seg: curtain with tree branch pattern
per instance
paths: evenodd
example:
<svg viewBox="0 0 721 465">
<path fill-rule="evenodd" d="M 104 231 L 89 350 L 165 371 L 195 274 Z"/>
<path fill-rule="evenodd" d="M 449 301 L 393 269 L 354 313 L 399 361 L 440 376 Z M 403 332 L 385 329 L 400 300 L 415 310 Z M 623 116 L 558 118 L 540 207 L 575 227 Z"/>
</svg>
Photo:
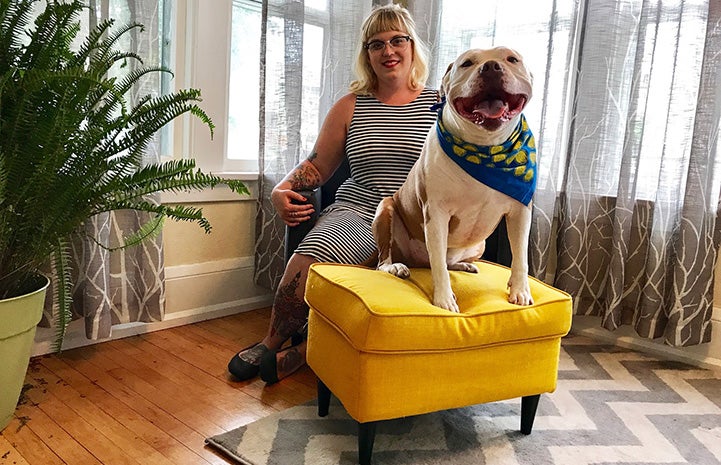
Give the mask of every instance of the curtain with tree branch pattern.
<svg viewBox="0 0 721 465">
<path fill-rule="evenodd" d="M 92 340 L 110 338 L 112 325 L 125 323 L 161 321 L 164 314 L 165 292 L 162 235 L 149 239 L 136 246 L 110 252 L 97 243 L 112 247 L 123 243 L 122 239 L 150 219 L 147 213 L 123 210 L 98 215 L 85 225 L 85 231 L 81 232 L 72 244 L 74 290 L 72 309 L 75 319 L 84 319 L 86 336 Z M 81 21 L 82 28 L 91 28 L 100 21 L 109 18 L 115 19 L 115 27 L 137 22 L 144 26 L 144 30 L 136 29 L 125 36 L 125 42 L 117 44 L 117 49 L 132 51 L 142 58 L 145 65 L 161 65 L 160 28 L 163 2 L 140 0 L 89 0 L 87 22 Z M 142 86 L 132 90 L 133 101 L 127 102 L 131 107 L 139 97 L 146 95 L 159 95 L 161 87 L 161 76 L 153 72 L 142 81 Z M 52 314 L 58 310 L 52 300 L 53 292 L 49 292 L 41 325 L 49 327 L 54 320 Z M 160 135 L 150 144 L 143 160 L 147 163 L 159 161 Z M 131 70 L 141 64 L 129 59 L 127 63 Z"/>
</svg>

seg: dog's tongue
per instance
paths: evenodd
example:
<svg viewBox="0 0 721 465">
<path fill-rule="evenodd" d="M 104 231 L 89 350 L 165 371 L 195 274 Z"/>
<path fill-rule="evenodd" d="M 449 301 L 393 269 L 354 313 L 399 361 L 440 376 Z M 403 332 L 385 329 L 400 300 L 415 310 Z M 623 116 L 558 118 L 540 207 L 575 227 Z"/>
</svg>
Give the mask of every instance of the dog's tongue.
<svg viewBox="0 0 721 465">
<path fill-rule="evenodd" d="M 507 110 L 507 106 L 505 102 L 501 100 L 484 100 L 474 109 L 474 113 L 479 113 L 485 118 L 496 119 L 501 118 L 506 111 Z"/>
</svg>

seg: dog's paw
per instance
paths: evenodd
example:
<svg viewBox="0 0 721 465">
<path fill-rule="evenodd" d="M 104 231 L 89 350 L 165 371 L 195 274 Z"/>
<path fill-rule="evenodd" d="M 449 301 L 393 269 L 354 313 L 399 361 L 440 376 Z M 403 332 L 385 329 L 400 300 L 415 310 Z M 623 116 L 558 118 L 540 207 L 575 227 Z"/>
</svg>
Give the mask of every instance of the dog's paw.
<svg viewBox="0 0 721 465">
<path fill-rule="evenodd" d="M 515 292 L 511 291 L 508 299 L 509 303 L 516 304 L 522 306 L 526 306 L 533 305 L 533 301 L 532 297 L 529 292 Z"/>
<path fill-rule="evenodd" d="M 472 273 L 478 273 L 479 271 L 478 267 L 475 264 L 466 262 L 461 262 L 453 264 L 448 266 L 448 270 L 455 271 L 462 271 Z"/>
<path fill-rule="evenodd" d="M 404 279 L 410 277 L 410 270 L 405 264 L 401 263 L 393 263 L 391 264 L 382 264 L 378 265 L 378 270 L 386 272 L 400 278 Z"/>
<path fill-rule="evenodd" d="M 509 288 L 510 288 L 508 300 L 509 303 L 515 304 L 523 306 L 528 306 L 534 304 L 533 300 L 527 280 L 522 283 L 514 283 L 512 279 L 508 284 Z"/>
<path fill-rule="evenodd" d="M 460 310 L 456 301 L 455 295 L 451 292 L 450 294 L 446 293 L 438 292 L 439 293 L 434 293 L 433 304 L 438 307 L 448 310 L 455 313 L 459 313 Z"/>
</svg>

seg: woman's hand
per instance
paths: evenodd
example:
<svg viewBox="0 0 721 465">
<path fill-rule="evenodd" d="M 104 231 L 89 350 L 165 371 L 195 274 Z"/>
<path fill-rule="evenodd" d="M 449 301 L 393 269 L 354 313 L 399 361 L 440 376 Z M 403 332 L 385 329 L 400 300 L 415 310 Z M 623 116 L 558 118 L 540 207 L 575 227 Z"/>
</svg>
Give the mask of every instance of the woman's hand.
<svg viewBox="0 0 721 465">
<path fill-rule="evenodd" d="M 271 200 L 281 219 L 289 226 L 296 226 L 302 222 L 309 220 L 314 212 L 314 208 L 311 204 L 307 203 L 307 199 L 301 194 L 289 189 L 282 189 L 274 188 L 271 194 Z"/>
</svg>

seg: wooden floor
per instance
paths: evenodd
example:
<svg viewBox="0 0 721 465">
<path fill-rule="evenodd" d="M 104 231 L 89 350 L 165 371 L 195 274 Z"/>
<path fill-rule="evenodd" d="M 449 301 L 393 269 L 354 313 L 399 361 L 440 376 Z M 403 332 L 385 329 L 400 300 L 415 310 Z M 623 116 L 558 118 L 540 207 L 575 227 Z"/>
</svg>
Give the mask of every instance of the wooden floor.
<svg viewBox="0 0 721 465">
<path fill-rule="evenodd" d="M 67 351 L 61 354 L 32 358 L 26 381 L 27 385 L 14 418 L 0 435 L 0 464 L 37 465 L 71 464 L 86 465 L 109 464 L 156 465 L 228 464 L 227 460 L 204 446 L 204 438 L 220 433 L 309 400 L 315 396 L 316 378 L 307 367 L 277 384 L 268 387 L 258 378 L 245 382 L 235 382 L 229 379 L 226 370 L 227 362 L 234 352 L 260 339 L 266 330 L 269 318 L 269 308 Z"/>
</svg>

